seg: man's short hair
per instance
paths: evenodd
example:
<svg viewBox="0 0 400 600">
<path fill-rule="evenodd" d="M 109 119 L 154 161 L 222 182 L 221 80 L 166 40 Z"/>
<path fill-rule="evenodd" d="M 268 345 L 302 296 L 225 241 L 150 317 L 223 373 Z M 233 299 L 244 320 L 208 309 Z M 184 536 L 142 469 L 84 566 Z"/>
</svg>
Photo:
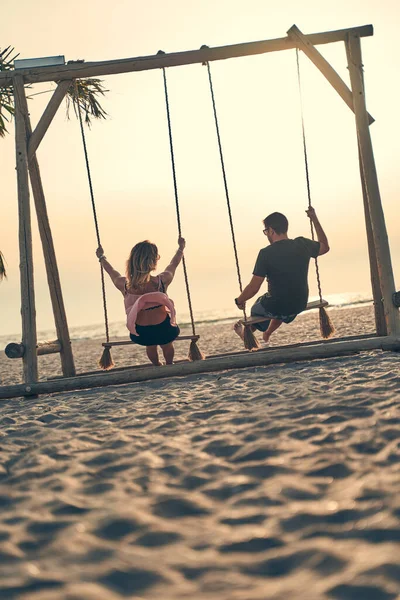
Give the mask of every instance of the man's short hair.
<svg viewBox="0 0 400 600">
<path fill-rule="evenodd" d="M 283 234 L 287 233 L 288 229 L 288 220 L 283 214 L 278 212 L 274 212 L 267 216 L 264 220 L 264 224 L 265 228 L 271 227 L 277 234 Z"/>
</svg>

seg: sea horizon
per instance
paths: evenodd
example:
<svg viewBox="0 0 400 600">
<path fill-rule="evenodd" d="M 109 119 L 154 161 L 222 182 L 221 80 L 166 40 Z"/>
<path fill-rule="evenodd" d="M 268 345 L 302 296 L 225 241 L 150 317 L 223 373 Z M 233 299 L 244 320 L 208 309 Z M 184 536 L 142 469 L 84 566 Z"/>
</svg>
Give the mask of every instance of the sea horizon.
<svg viewBox="0 0 400 600">
<path fill-rule="evenodd" d="M 346 292 L 338 294 L 324 295 L 324 298 L 329 302 L 329 306 L 333 308 L 341 308 L 346 309 L 372 302 L 371 294 Z M 235 314 L 235 308 L 224 308 L 215 310 L 204 310 L 196 311 L 195 318 L 196 325 L 198 325 L 221 322 L 228 322 L 237 319 L 241 315 Z M 84 325 L 75 325 L 71 324 L 69 328 L 71 340 L 76 341 L 88 339 L 96 339 L 104 337 L 104 323 L 96 323 Z M 122 337 L 126 336 L 126 325 L 124 320 L 114 321 L 109 323 L 109 330 L 110 338 Z M 0 335 L 0 351 L 3 351 L 7 344 L 13 342 L 18 342 L 21 337 L 21 330 L 18 332 L 13 332 Z M 38 329 L 37 338 L 41 341 L 56 339 L 56 332 L 55 327 L 47 329 Z M 178 320 L 180 327 L 190 326 L 190 314 L 186 311 L 180 311 Z M 317 300 L 317 296 L 310 296 L 309 301 Z"/>
</svg>

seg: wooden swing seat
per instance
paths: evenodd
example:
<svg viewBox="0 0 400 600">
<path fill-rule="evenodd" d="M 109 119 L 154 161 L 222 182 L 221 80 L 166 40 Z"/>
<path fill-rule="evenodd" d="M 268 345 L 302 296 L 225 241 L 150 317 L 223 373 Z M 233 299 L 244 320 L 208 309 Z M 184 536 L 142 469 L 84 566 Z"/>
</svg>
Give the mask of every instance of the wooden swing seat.
<svg viewBox="0 0 400 600">
<path fill-rule="evenodd" d="M 102 343 L 102 346 L 105 347 L 111 348 L 112 347 L 126 345 L 138 345 L 136 344 L 130 340 L 124 340 L 122 341 L 111 341 Z M 199 335 L 189 335 L 185 336 L 179 336 L 173 341 L 183 341 L 185 340 L 198 341 L 200 337 Z"/>
<path fill-rule="evenodd" d="M 314 309 L 325 307 L 329 305 L 329 303 L 325 300 L 319 301 L 321 300 L 317 300 L 315 301 L 309 302 L 304 310 L 304 311 Z M 257 323 L 263 322 L 270 319 L 263 317 L 250 317 L 246 319 L 239 319 L 241 320 L 239 322 L 243 325 L 251 325 Z"/>
</svg>

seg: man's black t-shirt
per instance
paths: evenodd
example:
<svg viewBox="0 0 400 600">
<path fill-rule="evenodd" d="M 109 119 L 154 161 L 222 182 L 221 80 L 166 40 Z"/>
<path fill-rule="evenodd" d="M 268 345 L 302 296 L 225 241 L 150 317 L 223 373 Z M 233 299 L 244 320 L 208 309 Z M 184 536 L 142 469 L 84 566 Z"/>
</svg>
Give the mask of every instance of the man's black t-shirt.
<svg viewBox="0 0 400 600">
<path fill-rule="evenodd" d="M 253 273 L 254 275 L 267 278 L 268 284 L 268 293 L 260 298 L 261 303 L 268 312 L 275 315 L 287 315 L 298 314 L 306 308 L 308 297 L 308 271 L 310 258 L 319 256 L 320 243 L 303 237 L 292 239 L 286 239 L 275 242 L 269 246 L 260 250 Z"/>
</svg>

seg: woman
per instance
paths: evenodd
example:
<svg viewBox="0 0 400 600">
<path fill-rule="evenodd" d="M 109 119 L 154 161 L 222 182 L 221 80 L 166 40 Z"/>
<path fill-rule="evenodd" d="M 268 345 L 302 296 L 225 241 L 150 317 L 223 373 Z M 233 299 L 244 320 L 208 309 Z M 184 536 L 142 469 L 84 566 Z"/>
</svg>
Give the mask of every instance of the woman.
<svg viewBox="0 0 400 600">
<path fill-rule="evenodd" d="M 153 365 L 160 366 L 157 346 L 161 347 L 166 364 L 173 364 L 174 350 L 173 342 L 180 332 L 175 320 L 175 311 L 173 302 L 166 293 L 167 289 L 174 277 L 176 269 L 181 261 L 186 242 L 181 236 L 178 240 L 178 249 L 167 268 L 158 275 L 154 276 L 150 274 L 156 270 L 160 257 L 156 245 L 148 241 L 139 242 L 132 249 L 126 265 L 126 278 L 117 272 L 107 260 L 101 246 L 96 250 L 96 254 L 103 268 L 109 275 L 114 284 L 123 294 L 128 328 L 131 340 L 135 343 L 146 347 L 147 355 Z"/>
</svg>

